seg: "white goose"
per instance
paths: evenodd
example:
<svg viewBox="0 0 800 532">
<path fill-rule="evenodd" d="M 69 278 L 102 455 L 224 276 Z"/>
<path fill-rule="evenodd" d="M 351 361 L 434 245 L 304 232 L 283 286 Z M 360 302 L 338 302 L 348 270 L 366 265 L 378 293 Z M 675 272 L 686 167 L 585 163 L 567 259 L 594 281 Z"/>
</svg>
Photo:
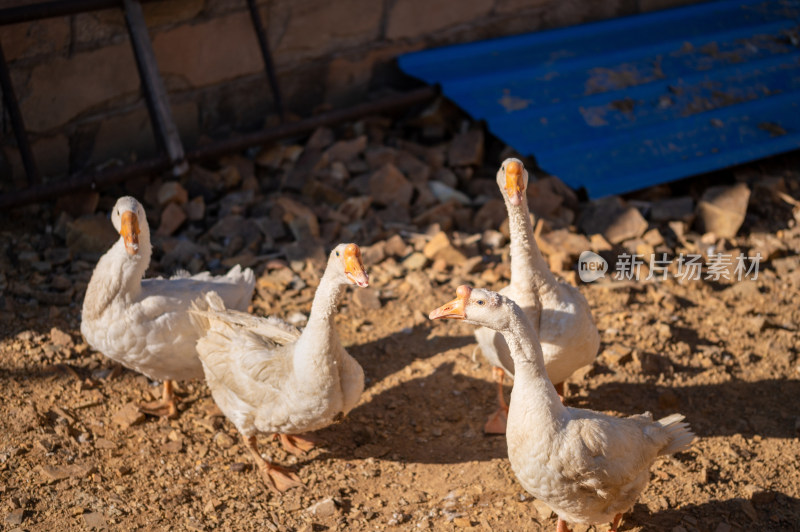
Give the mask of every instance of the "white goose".
<svg viewBox="0 0 800 532">
<path fill-rule="evenodd" d="M 563 397 L 563 382 L 576 370 L 594 361 L 599 347 L 599 336 L 587 301 L 577 288 L 557 280 L 550 270 L 535 241 L 525 192 L 528 182 L 528 173 L 521 161 L 510 157 L 504 161 L 497 174 L 497 179 L 509 216 L 511 270 L 511 283 L 499 292 L 513 299 L 531 320 L 540 336 L 547 373 L 559 394 Z M 504 434 L 508 408 L 503 395 L 504 375 L 514 378 L 514 363 L 502 334 L 488 328 L 479 328 L 474 332 L 477 342 L 484 356 L 493 366 L 498 389 L 499 408 L 489 419 L 483 429 L 491 434 Z"/>
<path fill-rule="evenodd" d="M 496 330 L 505 338 L 516 367 L 516 376 L 512 391 L 507 430 L 508 455 L 513 471 L 524 488 L 536 498 L 546 503 L 558 516 L 557 532 L 567 532 L 567 523 L 594 524 L 613 522 L 612 530 L 616 532 L 623 513 L 631 508 L 649 480 L 649 470 L 656 458 L 687 449 L 695 437 L 678 413 L 655 422 L 649 414 L 620 418 L 589 410 L 570 408 L 563 405 L 547 376 L 544 357 L 536 329 L 520 307 L 510 299 L 497 293 L 462 285 L 457 290 L 457 298 L 430 313 L 430 319 L 457 319 Z"/>
<path fill-rule="evenodd" d="M 185 276 L 169 279 L 142 279 L 152 256 L 149 226 L 142 205 L 132 197 L 121 197 L 111 213 L 111 221 L 121 237 L 98 262 L 87 288 L 82 310 L 81 332 L 91 347 L 123 365 L 157 380 L 164 380 L 163 400 L 141 406 L 142 410 L 150 414 L 174 417 L 177 413 L 172 381 L 199 378 L 204 374 L 194 346 L 202 333 L 187 312 L 195 300 L 212 290 L 220 294 L 229 307 L 246 310 L 254 290 L 255 279 L 252 271 L 235 266 L 224 276 L 213 277 L 207 272 L 190 277 Z"/>
<path fill-rule="evenodd" d="M 324 428 L 344 417 L 357 403 L 364 388 L 364 373 L 357 361 L 346 352 L 339 339 L 333 319 L 340 293 L 347 284 L 368 287 L 368 277 L 364 269 L 359 248 L 356 244 L 340 244 L 331 252 L 327 267 L 316 291 L 307 325 L 302 333 L 293 327 L 275 318 L 262 318 L 225 309 L 217 297 L 210 293 L 206 298 L 211 309 L 192 311 L 208 332 L 198 343 L 197 348 L 203 364 L 208 385 L 218 406 L 241 433 L 266 484 L 281 491 L 300 485 L 297 475 L 266 461 L 258 451 L 256 437 L 257 432 L 280 435 L 281 441 L 288 451 L 298 454 L 312 447 L 314 443 L 295 435 Z"/>
</svg>

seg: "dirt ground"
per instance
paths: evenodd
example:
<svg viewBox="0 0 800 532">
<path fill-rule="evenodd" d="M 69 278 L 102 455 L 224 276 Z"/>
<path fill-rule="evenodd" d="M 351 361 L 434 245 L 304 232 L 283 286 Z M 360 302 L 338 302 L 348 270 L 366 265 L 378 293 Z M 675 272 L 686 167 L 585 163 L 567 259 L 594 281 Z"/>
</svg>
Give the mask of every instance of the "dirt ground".
<svg viewBox="0 0 800 532">
<path fill-rule="evenodd" d="M 94 263 L 80 259 L 51 259 L 60 273 L 43 273 L 12 261 L 26 241 L 45 256 L 48 245 L 64 245 L 51 233 L 56 220 L 50 204 L 3 218 L 0 237 L 6 285 L 0 311 L 0 512 L 7 530 L 320 530 L 555 530 L 555 518 L 525 493 L 508 467 L 504 437 L 485 437 L 481 427 L 496 404 L 490 368 L 476 349 L 471 326 L 454 322 L 432 323 L 426 317 L 432 309 L 453 298 L 456 285 L 466 282 L 499 290 L 508 279 L 429 268 L 406 272 L 391 261 L 367 265 L 381 305 L 376 310 L 354 300 L 352 288 L 343 296 L 336 322 L 345 346 L 364 368 L 368 383 L 360 403 L 344 421 L 314 435 L 321 445 L 299 460 L 265 436 L 259 438 L 264 454 L 278 463 L 295 468 L 306 487 L 278 494 L 263 487 L 233 426 L 216 412 L 207 387 L 200 381 L 180 383 L 181 416 L 169 421 L 148 417 L 128 427 L 115 417 L 128 404 L 158 397 L 161 387 L 128 370 L 110 378 L 111 362 L 87 347 L 80 334 L 80 302 Z M 596 364 L 569 379 L 567 404 L 623 415 L 650 410 L 656 417 L 682 411 L 700 439 L 690 451 L 656 461 L 647 490 L 624 520 L 622 530 L 712 531 L 800 529 L 800 364 L 798 360 L 800 309 L 799 229 L 793 224 L 757 211 L 727 248 L 753 250 L 755 235 L 779 241 L 782 247 L 775 260 L 762 264 L 757 280 L 582 284 L 603 340 Z M 301 269 L 302 283 L 271 299 L 256 294 L 253 312 L 287 317 L 309 310 L 315 276 L 311 268 Z M 58 282 L 56 274 L 77 288 L 69 292 L 26 293 L 19 287 Z M 790 157 L 772 163 L 780 169 L 798 163 Z M 494 257 L 500 271 L 505 259 L 500 253 Z M 115 197 L 104 194 L 100 209 Z M 797 182 L 788 188 L 797 198 Z M 263 261 L 255 269 L 264 275 Z"/>
</svg>

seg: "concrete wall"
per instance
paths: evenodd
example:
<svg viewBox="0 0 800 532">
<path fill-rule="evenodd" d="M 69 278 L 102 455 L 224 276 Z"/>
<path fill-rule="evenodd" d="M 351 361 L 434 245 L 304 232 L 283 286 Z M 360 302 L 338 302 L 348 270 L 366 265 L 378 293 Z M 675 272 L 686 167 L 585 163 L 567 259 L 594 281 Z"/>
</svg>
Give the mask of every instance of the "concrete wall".
<svg viewBox="0 0 800 532">
<path fill-rule="evenodd" d="M 692 3 L 696 0 L 342 0 L 259 0 L 261 15 L 267 30 L 284 96 L 291 111 L 305 117 L 321 104 L 339 107 L 359 101 L 368 91 L 397 81 L 398 75 L 391 61 L 399 54 L 424 48 L 551 28 Z M 0 37 L 37 159 L 44 176 L 59 176 L 114 159 L 129 161 L 154 155 L 155 147 L 121 10 L 108 10 L 0 27 Z M 223 136 L 227 131 L 261 128 L 274 109 L 245 0 L 166 0 L 143 5 L 159 66 L 171 96 L 173 111 L 186 146 L 193 146 L 202 135 Z M 23 179 L 24 174 L 6 114 L 2 120 L 3 141 L 0 156 L 0 182 Z"/>
</svg>

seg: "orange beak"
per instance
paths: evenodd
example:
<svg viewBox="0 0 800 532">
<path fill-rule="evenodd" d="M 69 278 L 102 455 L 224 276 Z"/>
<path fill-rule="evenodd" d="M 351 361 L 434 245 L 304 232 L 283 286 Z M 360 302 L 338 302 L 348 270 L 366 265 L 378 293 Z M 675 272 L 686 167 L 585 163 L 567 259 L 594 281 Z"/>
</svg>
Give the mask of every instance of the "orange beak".
<svg viewBox="0 0 800 532">
<path fill-rule="evenodd" d="M 136 214 L 127 210 L 121 217 L 121 223 L 120 234 L 123 238 L 126 251 L 130 255 L 137 255 L 139 248 L 139 241 L 138 236 L 140 231 Z"/>
<path fill-rule="evenodd" d="M 362 262 L 360 248 L 354 244 L 349 244 L 345 247 L 344 254 L 345 274 L 350 282 L 360 287 L 365 287 L 369 286 L 369 279 Z"/>
<path fill-rule="evenodd" d="M 466 306 L 472 290 L 468 285 L 462 285 L 457 288 L 457 298 L 434 310 L 429 314 L 429 319 L 433 320 L 438 319 L 466 319 Z"/>
<path fill-rule="evenodd" d="M 507 164 L 505 172 L 506 180 L 505 189 L 510 201 L 512 205 L 517 206 L 521 204 L 524 192 L 523 173 L 523 165 L 516 161 L 511 161 Z"/>
</svg>

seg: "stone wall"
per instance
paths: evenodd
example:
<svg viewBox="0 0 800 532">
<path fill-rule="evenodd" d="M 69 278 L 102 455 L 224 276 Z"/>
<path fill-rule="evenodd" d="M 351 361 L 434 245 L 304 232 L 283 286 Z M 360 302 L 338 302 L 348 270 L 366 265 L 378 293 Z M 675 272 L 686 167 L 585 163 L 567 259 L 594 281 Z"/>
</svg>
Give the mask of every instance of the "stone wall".
<svg viewBox="0 0 800 532">
<path fill-rule="evenodd" d="M 692 3 L 699 0 L 346 0 L 259 0 L 260 13 L 267 29 L 284 98 L 291 112 L 306 117 L 322 104 L 338 107 L 360 101 L 370 90 L 404 83 L 392 60 L 400 54 L 424 48 L 551 28 Z M 113 160 L 130 161 L 155 155 L 155 146 L 122 11 L 108 10 L 0 27 L 0 37 L 38 164 L 44 176 L 55 177 Z M 233 130 L 244 131 L 262 127 L 274 111 L 261 57 L 245 0 L 166 0 L 144 4 L 144 10 L 160 70 L 170 93 L 173 112 L 186 147 L 194 146 L 203 135 L 220 137 Z M 6 113 L 1 124 L 3 135 L 0 163 L 0 184 L 25 177 Z"/>
</svg>

